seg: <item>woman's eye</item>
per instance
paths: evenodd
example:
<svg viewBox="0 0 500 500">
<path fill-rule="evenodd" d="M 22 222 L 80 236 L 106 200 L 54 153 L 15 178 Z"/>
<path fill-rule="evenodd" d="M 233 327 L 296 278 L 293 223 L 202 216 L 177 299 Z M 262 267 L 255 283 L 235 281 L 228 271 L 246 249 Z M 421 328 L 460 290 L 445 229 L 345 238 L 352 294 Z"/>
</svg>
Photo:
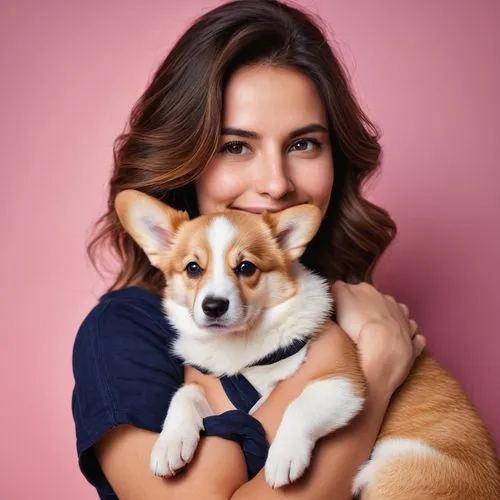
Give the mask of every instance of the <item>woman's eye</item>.
<svg viewBox="0 0 500 500">
<path fill-rule="evenodd" d="M 296 142 L 291 146 L 291 150 L 298 151 L 303 151 L 308 152 L 312 151 L 316 148 L 319 149 L 320 145 L 319 141 L 311 139 L 303 139 Z"/>
<path fill-rule="evenodd" d="M 236 141 L 232 141 L 227 143 L 223 145 L 222 151 L 231 154 L 235 155 L 239 155 L 244 154 L 244 150 L 249 148 L 247 146 L 244 142 Z"/>
<path fill-rule="evenodd" d="M 187 274 L 190 278 L 195 278 L 199 276 L 203 273 L 203 270 L 196 262 L 192 261 L 194 262 L 189 262 L 186 266 L 185 270 Z"/>
<path fill-rule="evenodd" d="M 236 267 L 235 272 L 238 276 L 250 277 L 251 276 L 256 272 L 257 268 L 252 262 L 248 261 L 243 261 Z"/>
</svg>

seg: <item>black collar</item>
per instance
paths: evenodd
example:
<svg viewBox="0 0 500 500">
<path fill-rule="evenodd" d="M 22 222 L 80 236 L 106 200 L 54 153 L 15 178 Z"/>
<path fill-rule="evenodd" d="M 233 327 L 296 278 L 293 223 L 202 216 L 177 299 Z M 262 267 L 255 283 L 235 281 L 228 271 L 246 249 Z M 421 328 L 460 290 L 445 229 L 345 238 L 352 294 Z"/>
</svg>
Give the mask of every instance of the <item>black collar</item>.
<svg viewBox="0 0 500 500">
<path fill-rule="evenodd" d="M 290 357 L 297 353 L 305 347 L 311 338 L 311 335 L 303 339 L 294 341 L 289 345 L 283 348 L 281 348 L 250 364 L 246 368 L 257 366 L 269 365 L 280 361 Z M 210 374 L 211 372 L 203 367 L 196 365 L 190 365 L 203 373 Z"/>
<path fill-rule="evenodd" d="M 279 348 L 279 349 L 269 354 L 257 361 L 247 366 L 249 367 L 269 365 L 277 362 L 292 356 L 297 353 L 304 348 L 311 338 L 311 336 L 307 337 L 308 338 L 293 341 L 291 344 L 283 348 Z"/>
</svg>

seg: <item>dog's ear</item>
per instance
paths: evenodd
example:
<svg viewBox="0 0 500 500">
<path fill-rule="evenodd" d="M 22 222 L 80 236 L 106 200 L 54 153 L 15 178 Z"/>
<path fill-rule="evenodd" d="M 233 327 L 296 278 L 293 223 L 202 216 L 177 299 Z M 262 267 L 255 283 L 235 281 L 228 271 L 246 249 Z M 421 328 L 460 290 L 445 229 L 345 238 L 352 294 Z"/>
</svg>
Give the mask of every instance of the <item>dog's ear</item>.
<svg viewBox="0 0 500 500">
<path fill-rule="evenodd" d="M 280 212 L 264 214 L 264 216 L 271 228 L 280 248 L 286 251 L 291 260 L 295 260 L 301 257 L 304 252 L 307 245 L 312 239 L 318 230 L 321 223 L 322 216 L 321 211 L 318 207 L 310 204 L 303 204 L 286 209 Z"/>
<path fill-rule="evenodd" d="M 138 191 L 129 189 L 119 192 L 115 199 L 115 209 L 119 219 L 124 228 L 144 251 L 153 266 L 158 267 L 162 258 L 169 252 L 173 244 L 175 235 L 181 224 L 189 220 L 187 212 L 179 211 L 150 196 Z"/>
</svg>

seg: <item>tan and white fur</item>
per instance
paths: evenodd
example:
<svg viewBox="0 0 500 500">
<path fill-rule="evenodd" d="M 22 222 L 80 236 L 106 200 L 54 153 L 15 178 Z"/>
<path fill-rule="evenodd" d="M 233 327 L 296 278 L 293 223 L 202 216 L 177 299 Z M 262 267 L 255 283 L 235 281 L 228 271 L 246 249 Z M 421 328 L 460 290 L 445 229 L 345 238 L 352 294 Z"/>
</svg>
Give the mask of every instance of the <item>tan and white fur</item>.
<svg viewBox="0 0 500 500">
<path fill-rule="evenodd" d="M 323 326 L 331 311 L 331 299 L 327 282 L 297 262 L 320 225 L 321 212 L 310 204 L 293 207 L 278 213 L 249 214 L 233 211 L 202 216 L 190 221 L 186 213 L 177 211 L 140 192 L 128 190 L 117 195 L 116 209 L 123 226 L 143 249 L 153 265 L 163 272 L 167 283 L 163 302 L 166 315 L 179 333 L 172 348 L 186 363 L 204 367 L 217 376 L 242 373 L 262 395 L 259 406 L 279 381 L 287 378 L 297 371 L 307 355 L 307 346 L 296 354 L 271 365 L 248 367 L 252 363 L 296 340 L 314 336 Z M 364 499 L 498 499 L 500 485 L 498 465 L 488 433 L 458 384 L 427 354 L 421 356 L 408 379 L 394 396 L 370 460 L 361 469 L 354 480 L 353 493 Z M 271 446 L 265 466 L 266 481 L 274 488 L 297 480 L 307 468 L 316 441 L 349 423 L 363 408 L 365 386 L 353 345 L 346 337 L 345 364 L 309 384 L 287 408 Z M 161 432 L 151 453 L 150 468 L 158 476 L 170 476 L 190 462 L 195 452 L 205 416 L 212 414 L 202 388 L 195 384 L 186 384 L 174 394 Z"/>
</svg>

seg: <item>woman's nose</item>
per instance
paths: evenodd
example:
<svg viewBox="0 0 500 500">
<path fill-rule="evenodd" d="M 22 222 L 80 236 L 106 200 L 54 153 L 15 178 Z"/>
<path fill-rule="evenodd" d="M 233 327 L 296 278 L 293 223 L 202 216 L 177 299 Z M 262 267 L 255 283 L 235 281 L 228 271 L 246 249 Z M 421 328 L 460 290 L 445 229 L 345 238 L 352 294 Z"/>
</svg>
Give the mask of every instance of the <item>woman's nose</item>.
<svg viewBox="0 0 500 500">
<path fill-rule="evenodd" d="M 268 196 L 274 199 L 281 199 L 288 193 L 293 191 L 294 187 L 287 171 L 286 161 L 280 153 L 263 158 L 261 164 L 256 173 L 256 188 L 259 194 Z"/>
</svg>

